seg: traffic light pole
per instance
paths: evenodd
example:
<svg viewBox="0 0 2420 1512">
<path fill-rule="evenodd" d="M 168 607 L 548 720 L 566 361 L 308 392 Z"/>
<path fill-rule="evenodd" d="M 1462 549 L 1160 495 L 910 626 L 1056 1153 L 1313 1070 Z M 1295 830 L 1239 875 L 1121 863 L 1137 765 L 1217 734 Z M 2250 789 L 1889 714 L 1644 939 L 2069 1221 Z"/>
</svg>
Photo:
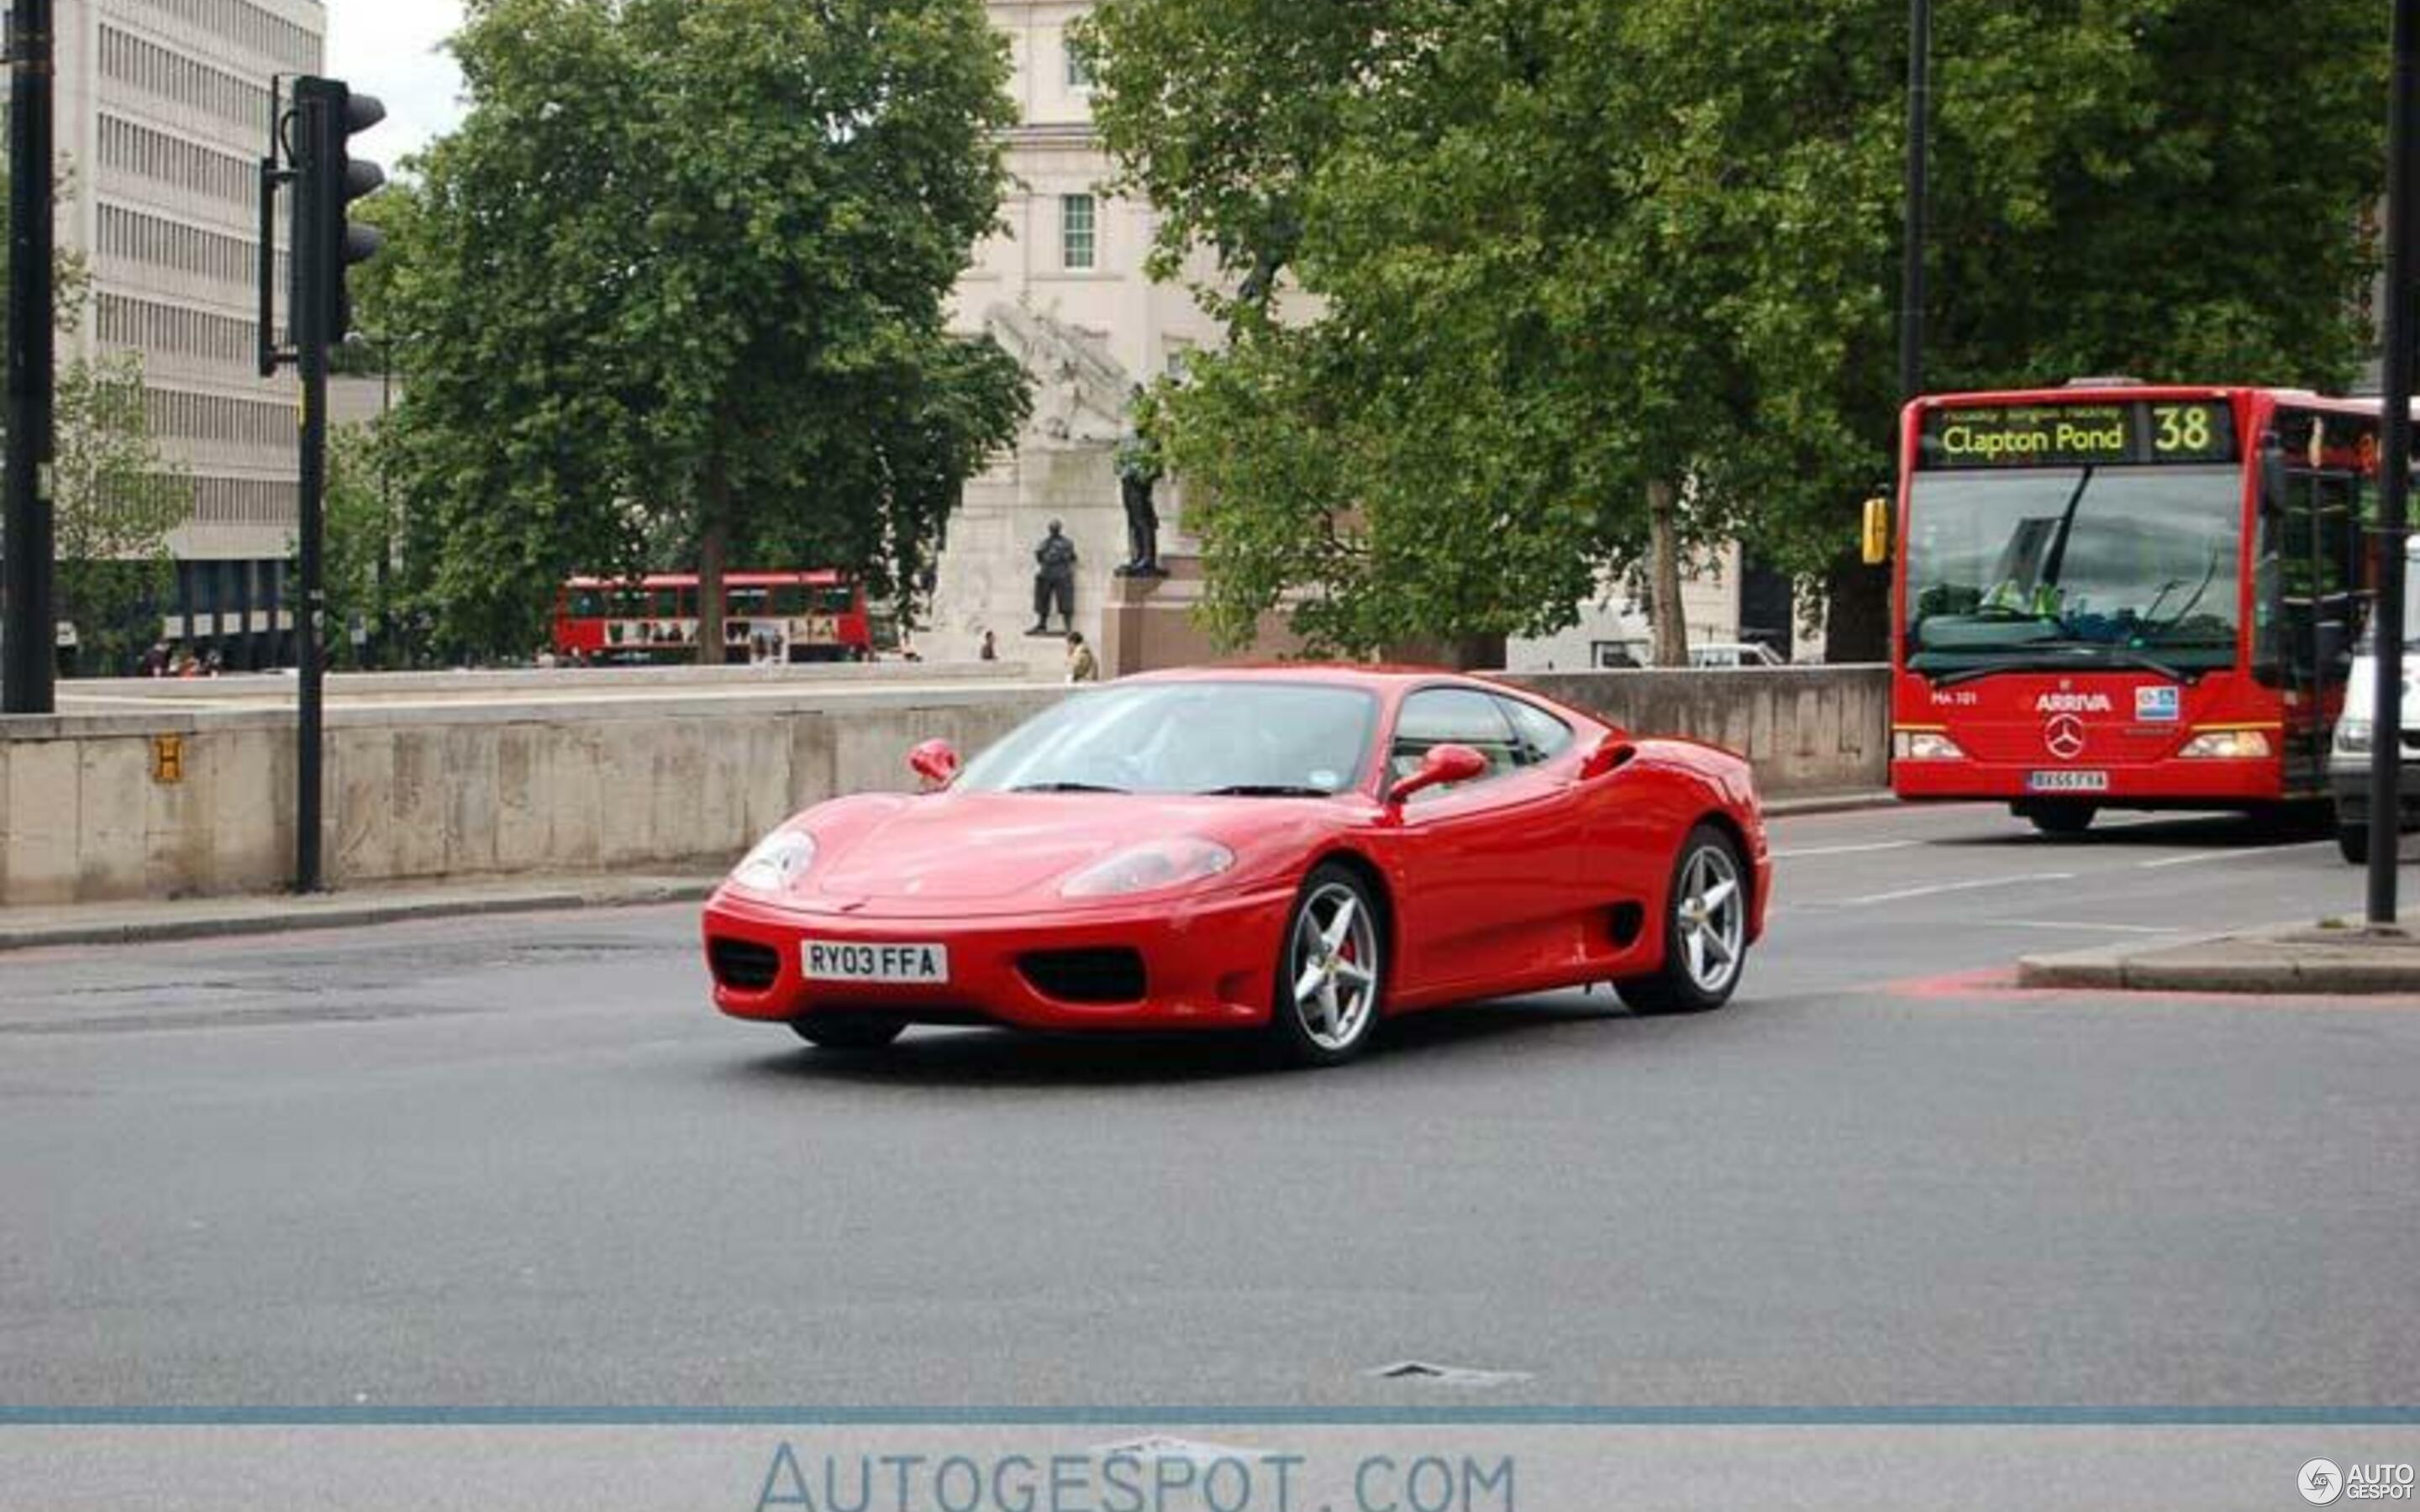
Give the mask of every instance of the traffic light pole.
<svg viewBox="0 0 2420 1512">
<path fill-rule="evenodd" d="M 328 216 L 318 191 L 323 184 L 316 166 L 328 148 L 332 126 L 323 101 L 298 90 L 294 109 L 298 183 L 292 250 L 301 293 L 290 313 L 302 393 L 298 512 L 299 600 L 295 618 L 299 670 L 295 890 L 306 894 L 323 890 L 323 755 L 324 631 L 323 534 L 327 466 L 328 316 L 333 304 L 325 286 L 330 250 L 325 244 Z"/>
<path fill-rule="evenodd" d="M 0 600 L 5 600 L 5 621 L 0 621 L 0 713 L 47 715 L 54 712 L 54 510 L 51 484 L 54 437 L 54 193 L 53 157 L 54 45 L 53 0 L 13 0 L 8 41 L 11 85 L 8 117 L 10 172 L 8 326 L 7 370 L 5 527 L 0 527 Z"/>
<path fill-rule="evenodd" d="M 2385 345 L 2383 364 L 2382 463 L 2380 517 L 2372 540 L 2377 569 L 2377 600 L 2371 622 L 2376 669 L 2368 848 L 2367 922 L 2372 929 L 2393 928 L 2398 920 L 2401 732 L 2406 546 L 2412 430 L 2411 406 L 2414 360 L 2413 288 L 2415 239 L 2414 151 L 2420 132 L 2420 81 L 2415 81 L 2415 48 L 2420 46 L 2420 0 L 2396 0 L 2393 27 L 2393 87 L 2389 144 Z"/>
</svg>

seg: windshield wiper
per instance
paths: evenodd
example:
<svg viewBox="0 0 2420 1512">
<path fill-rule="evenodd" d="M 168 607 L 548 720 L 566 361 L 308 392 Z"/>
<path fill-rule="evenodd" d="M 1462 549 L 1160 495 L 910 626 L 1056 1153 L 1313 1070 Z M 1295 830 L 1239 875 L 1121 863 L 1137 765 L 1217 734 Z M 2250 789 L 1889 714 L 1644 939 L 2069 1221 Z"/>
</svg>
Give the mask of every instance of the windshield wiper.
<svg viewBox="0 0 2420 1512">
<path fill-rule="evenodd" d="M 2093 642 L 2028 646 L 2024 655 L 1984 665 L 1966 668 L 1933 678 L 1935 687 L 1947 687 L 2011 672 L 2070 670 L 2080 663 L 2100 663 L 2148 671 L 2176 682 L 2193 681 L 2196 675 L 2135 650 Z"/>
<path fill-rule="evenodd" d="M 1246 783 L 1202 791 L 1193 795 L 1202 796 L 1275 797 L 1328 797 L 1336 795 L 1331 790 L 1310 785 L 1275 783 L 1267 784 Z"/>
<path fill-rule="evenodd" d="M 1129 790 L 1118 787 L 1072 781 L 1055 781 L 1025 784 L 1010 788 L 1010 792 L 1023 794 L 1126 794 Z"/>
</svg>

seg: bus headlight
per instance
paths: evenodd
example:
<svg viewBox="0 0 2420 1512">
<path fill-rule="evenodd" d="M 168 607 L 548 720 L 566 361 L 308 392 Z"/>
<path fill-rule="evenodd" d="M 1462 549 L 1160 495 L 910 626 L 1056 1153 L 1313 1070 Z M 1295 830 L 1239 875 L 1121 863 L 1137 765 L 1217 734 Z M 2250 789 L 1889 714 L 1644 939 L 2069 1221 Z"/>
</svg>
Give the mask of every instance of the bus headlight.
<svg viewBox="0 0 2420 1512">
<path fill-rule="evenodd" d="M 2336 724 L 2333 745 L 2337 752 L 2349 755 L 2358 755 L 2369 753 L 2372 744 L 2372 722 L 2366 718 L 2344 718 Z"/>
<path fill-rule="evenodd" d="M 2273 747 L 2266 734 L 2257 731 L 2226 731 L 2206 733 L 2195 736 L 2179 752 L 2180 758 L 2204 760 L 2264 760 L 2273 754 Z"/>
<path fill-rule="evenodd" d="M 1894 733 L 1893 754 L 1895 760 L 1916 762 L 1965 760 L 1965 753 L 1947 734 L 1936 732 L 1902 731 Z"/>
</svg>

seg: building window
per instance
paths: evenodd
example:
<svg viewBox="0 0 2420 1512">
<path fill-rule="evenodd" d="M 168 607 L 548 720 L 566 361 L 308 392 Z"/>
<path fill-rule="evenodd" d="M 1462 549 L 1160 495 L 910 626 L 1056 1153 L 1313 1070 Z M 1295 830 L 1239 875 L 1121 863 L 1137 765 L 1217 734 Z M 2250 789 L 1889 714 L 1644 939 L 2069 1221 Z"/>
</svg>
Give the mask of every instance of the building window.
<svg viewBox="0 0 2420 1512">
<path fill-rule="evenodd" d="M 1092 72 L 1072 39 L 1063 39 L 1063 50 L 1064 56 L 1064 83 L 1069 88 L 1083 89 L 1091 87 L 1094 83 Z"/>
<path fill-rule="evenodd" d="M 1063 195 L 1060 201 L 1063 268 L 1072 270 L 1093 270 L 1095 266 L 1095 235 L 1096 216 L 1094 196 L 1088 193 Z"/>
</svg>

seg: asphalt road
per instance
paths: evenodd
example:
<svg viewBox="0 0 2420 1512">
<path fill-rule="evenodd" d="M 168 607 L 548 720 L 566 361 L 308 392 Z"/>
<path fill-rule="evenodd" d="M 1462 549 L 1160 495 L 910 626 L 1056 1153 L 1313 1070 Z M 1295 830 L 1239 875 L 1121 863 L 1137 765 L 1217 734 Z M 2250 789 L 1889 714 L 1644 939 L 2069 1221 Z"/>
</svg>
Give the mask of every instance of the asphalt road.
<svg viewBox="0 0 2420 1512">
<path fill-rule="evenodd" d="M 2420 1401 L 2420 1003 L 2019 995 L 2009 968 L 2020 953 L 2358 908 L 2360 881 L 2332 850 L 2221 820 L 2118 824 L 2074 844 L 2040 841 L 1993 810 L 1810 816 L 1779 824 L 1779 909 L 1739 1003 L 1717 1016 L 1635 1021 L 1600 992 L 1457 1012 L 1399 1027 L 1375 1059 L 1337 1073 L 1274 1074 L 1219 1041 L 1078 1042 L 925 1030 L 880 1058 L 830 1057 L 709 1011 L 690 905 L 8 957 L 0 978 L 0 1399 L 22 1404 L 1758 1405 L 2370 1405 Z M 1367 1372 L 1409 1359 L 1518 1375 L 1473 1387 L 1376 1380 Z"/>
</svg>

